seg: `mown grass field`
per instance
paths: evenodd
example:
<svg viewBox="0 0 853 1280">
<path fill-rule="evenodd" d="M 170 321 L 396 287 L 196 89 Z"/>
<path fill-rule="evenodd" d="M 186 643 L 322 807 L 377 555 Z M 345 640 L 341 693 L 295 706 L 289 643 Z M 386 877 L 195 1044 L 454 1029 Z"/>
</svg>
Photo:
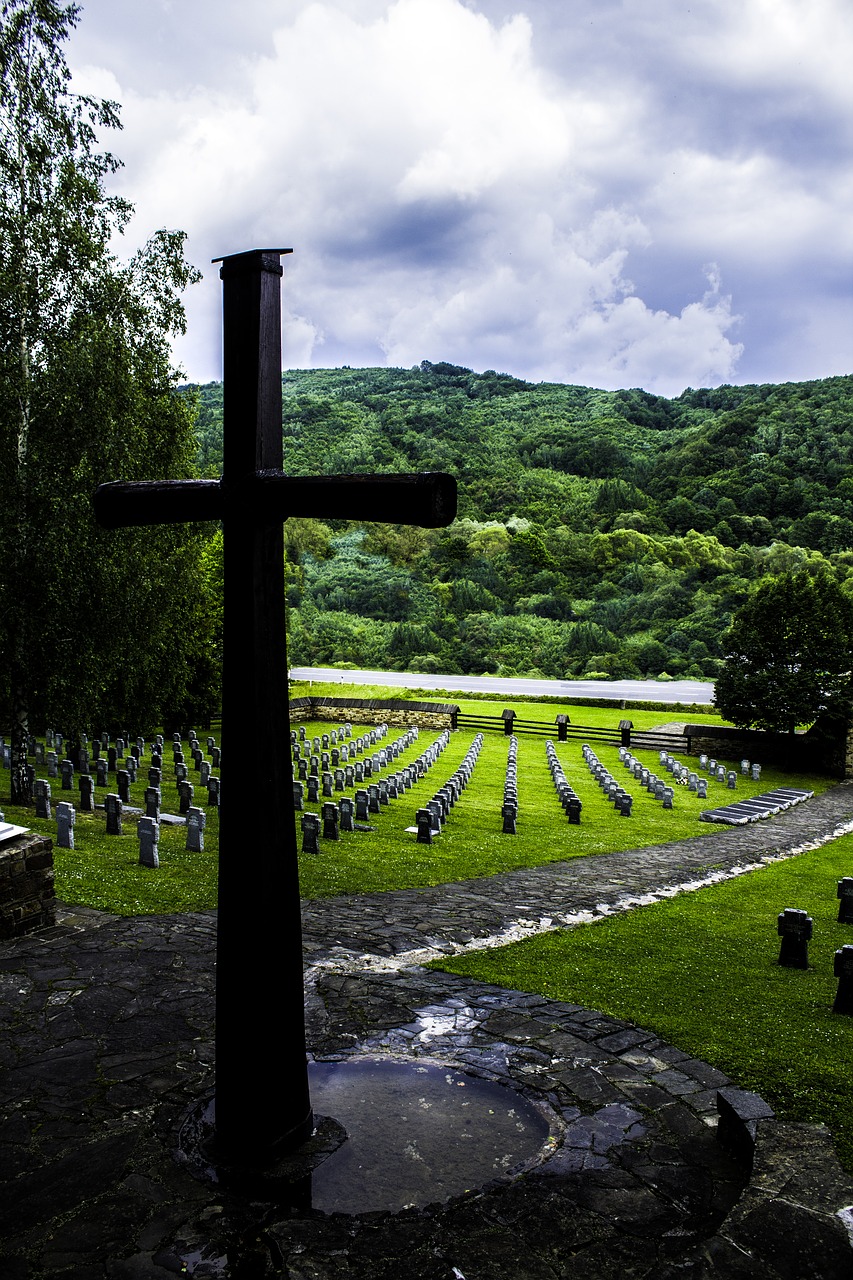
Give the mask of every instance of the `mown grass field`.
<svg viewBox="0 0 853 1280">
<path fill-rule="evenodd" d="M 300 856 L 300 887 L 305 898 L 428 886 L 558 861 L 720 832 L 718 827 L 699 821 L 700 810 L 784 783 L 820 791 L 828 780 L 764 769 L 760 782 L 739 778 L 735 794 L 716 782 L 709 785 L 708 801 L 702 802 L 684 788 L 676 788 L 673 811 L 666 811 L 621 768 L 616 747 L 593 744 L 599 758 L 635 798 L 632 817 L 621 818 L 597 786 L 583 761 L 581 741 L 555 744 L 567 777 L 584 804 L 580 826 L 570 825 L 559 804 L 547 766 L 544 736 L 518 736 L 519 813 L 516 836 L 502 834 L 501 808 L 507 760 L 507 740 L 501 733 L 487 733 L 471 782 L 440 837 L 431 845 L 420 844 L 406 829 L 414 824 L 415 814 L 455 770 L 474 739 L 474 731 L 460 729 L 426 777 L 372 818 L 372 832 L 343 833 L 338 843 L 322 842 L 320 856 Z M 139 867 L 135 817 L 127 817 L 122 837 L 106 836 L 104 812 L 77 815 L 74 850 L 55 849 L 57 895 L 65 901 L 127 915 L 209 909 L 216 905 L 218 813 L 206 805 L 206 793 L 199 790 L 194 801 L 207 812 L 204 854 L 185 853 L 183 828 L 161 825 L 159 870 Z M 674 713 L 585 708 L 573 708 L 572 723 L 615 726 L 626 716 L 642 729 L 680 718 Z M 168 814 L 179 811 L 168 743 L 164 758 L 162 810 Z M 6 805 L 7 819 L 54 837 L 56 823 Z M 439 734 L 422 730 L 419 739 L 395 763 L 395 769 L 413 760 Z M 523 703 L 522 717 L 552 723 L 558 707 Z M 132 805 L 143 809 L 147 774 L 147 756 L 130 791 Z M 499 715 L 504 703 L 464 702 L 479 713 Z M 308 737 L 330 730 L 329 722 L 305 722 Z M 53 802 L 66 798 L 77 804 L 77 790 L 64 794 L 53 779 Z M 636 752 L 650 768 L 659 771 L 657 752 Z M 112 778 L 108 788 L 96 790 L 96 803 L 116 785 Z M 251 805 L 249 782 L 239 803 Z M 229 800 L 227 764 L 222 795 Z M 390 728 L 386 743 L 403 732 Z M 354 725 L 354 735 L 369 727 Z"/>
<path fill-rule="evenodd" d="M 728 1073 L 739 1085 L 759 1092 L 783 1117 L 827 1124 L 846 1167 L 853 1172 L 853 1116 L 849 1104 L 849 1081 L 853 1058 L 853 1018 L 831 1013 L 837 986 L 833 973 L 834 951 L 853 941 L 853 925 L 837 923 L 836 881 L 853 873 L 853 837 L 846 836 L 822 848 L 713 886 L 571 930 L 551 933 L 494 951 L 473 952 L 434 966 L 480 980 L 587 1006 L 636 1023 Z M 807 971 L 780 967 L 776 915 L 787 907 L 805 908 L 815 921 Z"/>
<path fill-rule="evenodd" d="M 483 980 L 587 1005 L 629 1019 L 725 1070 L 740 1085 L 758 1090 L 785 1116 L 828 1123 L 848 1168 L 853 1169 L 853 1115 L 846 1106 L 846 1082 L 853 1060 L 853 1019 L 832 1015 L 834 950 L 853 937 L 853 927 L 836 924 L 835 882 L 853 871 L 853 838 L 845 838 L 817 851 L 707 889 L 564 933 L 553 933 L 516 946 L 458 957 L 442 966 Z M 581 742 L 555 743 L 566 774 L 584 803 L 581 826 L 570 826 L 557 801 L 546 762 L 544 737 L 518 737 L 519 814 L 517 836 L 502 835 L 500 816 L 508 743 L 502 734 L 488 733 L 471 781 L 440 838 L 427 847 L 404 829 L 413 824 L 415 812 L 453 772 L 474 738 L 473 731 L 459 731 L 424 780 L 373 818 L 374 832 L 344 834 L 338 843 L 322 842 L 320 855 L 299 857 L 303 897 L 376 892 L 483 876 L 510 869 L 715 833 L 723 829 L 699 821 L 700 809 L 735 798 L 722 784 L 710 784 L 706 803 L 677 787 L 673 811 L 665 811 L 620 767 L 617 747 L 593 746 L 601 760 L 635 797 L 633 817 L 621 819 L 593 781 L 581 756 Z M 106 836 L 104 812 L 76 815 L 76 850 L 55 850 L 57 894 L 62 900 L 126 915 L 204 910 L 215 906 L 219 816 L 196 795 L 207 815 L 204 853 L 186 853 L 184 828 L 161 826 L 159 870 L 139 867 L 135 817 L 126 818 L 122 837 Z M 779 968 L 775 916 L 786 906 L 805 907 L 816 921 L 809 971 Z M 612 725 L 627 717 L 640 729 L 693 717 L 676 712 L 569 707 L 572 724 Z M 820 791 L 832 784 L 826 779 L 765 769 L 758 784 L 738 777 L 737 798 L 784 784 Z M 53 836 L 56 822 L 35 819 L 32 811 L 5 806 L 6 819 Z M 521 717 L 551 723 L 560 707 L 526 702 L 515 707 Z M 162 809 L 177 814 L 179 801 L 166 750 Z M 455 699 L 464 711 L 498 715 L 507 702 Z M 422 731 L 416 744 L 395 762 L 395 769 L 415 758 L 438 734 Z M 388 698 L 397 691 L 330 686 L 327 692 Z M 144 759 L 138 783 L 131 785 L 131 803 L 142 807 L 148 767 Z M 328 722 L 306 723 L 308 736 L 329 730 Z M 656 752 L 635 753 L 658 773 Z M 53 800 L 78 799 L 53 783 Z"/>
</svg>

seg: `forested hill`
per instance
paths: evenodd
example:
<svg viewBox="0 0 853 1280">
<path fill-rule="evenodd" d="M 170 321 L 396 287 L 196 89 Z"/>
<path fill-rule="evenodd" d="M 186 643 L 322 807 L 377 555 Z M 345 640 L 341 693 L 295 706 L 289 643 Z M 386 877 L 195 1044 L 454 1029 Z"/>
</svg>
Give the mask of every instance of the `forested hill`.
<svg viewBox="0 0 853 1280">
<path fill-rule="evenodd" d="M 284 467 L 290 474 L 446 470 L 457 476 L 460 488 L 459 520 L 447 531 L 419 531 L 368 525 L 364 530 L 313 521 L 288 522 L 292 660 L 345 661 L 421 669 L 540 671 L 547 675 L 602 673 L 714 676 L 721 630 L 756 578 L 807 559 L 828 559 L 842 578 L 853 571 L 853 375 L 805 383 L 690 390 L 671 400 L 636 390 L 610 392 L 557 384 L 529 384 L 503 374 L 425 363 L 413 369 L 298 370 L 284 375 Z M 199 462 L 204 475 L 221 469 L 221 384 L 201 387 Z"/>
</svg>

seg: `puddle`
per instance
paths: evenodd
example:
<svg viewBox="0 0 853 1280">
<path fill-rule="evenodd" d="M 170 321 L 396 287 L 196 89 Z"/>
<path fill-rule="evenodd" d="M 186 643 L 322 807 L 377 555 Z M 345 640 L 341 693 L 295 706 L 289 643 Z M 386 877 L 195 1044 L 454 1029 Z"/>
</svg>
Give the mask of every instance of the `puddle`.
<svg viewBox="0 0 853 1280">
<path fill-rule="evenodd" d="M 348 1139 L 311 1174 L 311 1207 L 326 1212 L 360 1213 L 439 1203 L 534 1162 L 551 1134 L 547 1119 L 532 1105 L 509 1088 L 434 1064 L 382 1058 L 309 1064 L 310 1095 L 315 1114 L 334 1117 L 347 1131 Z"/>
</svg>

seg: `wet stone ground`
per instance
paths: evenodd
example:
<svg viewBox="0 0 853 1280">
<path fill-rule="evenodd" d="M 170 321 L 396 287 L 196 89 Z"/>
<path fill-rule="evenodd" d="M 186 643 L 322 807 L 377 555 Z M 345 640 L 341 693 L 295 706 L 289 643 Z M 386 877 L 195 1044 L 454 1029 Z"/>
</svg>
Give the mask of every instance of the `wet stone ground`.
<svg viewBox="0 0 853 1280">
<path fill-rule="evenodd" d="M 55 930 L 0 946 L 0 1063 L 3 1103 L 0 1131 L 0 1276 L 7 1280 L 68 1276 L 80 1280 L 149 1280 L 160 1276 L 291 1277 L 295 1280 L 528 1280 L 591 1277 L 839 1279 L 852 1273 L 853 1183 L 837 1168 L 828 1134 L 814 1127 L 760 1121 L 754 1168 L 733 1158 L 716 1139 L 716 1089 L 729 1084 L 721 1072 L 631 1025 L 586 1009 L 479 984 L 421 967 L 423 956 L 575 913 L 603 911 L 698 878 L 823 839 L 853 820 L 853 787 L 840 787 L 813 802 L 810 824 L 802 822 L 805 805 L 755 832 L 730 832 L 658 849 L 584 860 L 442 889 L 305 904 L 307 1026 L 311 1054 L 324 1061 L 372 1058 L 437 1064 L 515 1089 L 546 1118 L 550 1135 L 533 1167 L 440 1203 L 394 1212 L 330 1213 L 313 1208 L 307 1192 L 288 1208 L 197 1181 L 174 1157 L 177 1130 L 186 1110 L 213 1085 L 214 914 L 122 920 L 94 912 L 68 911 Z M 270 991 L 270 1036 L 280 1034 Z"/>
</svg>

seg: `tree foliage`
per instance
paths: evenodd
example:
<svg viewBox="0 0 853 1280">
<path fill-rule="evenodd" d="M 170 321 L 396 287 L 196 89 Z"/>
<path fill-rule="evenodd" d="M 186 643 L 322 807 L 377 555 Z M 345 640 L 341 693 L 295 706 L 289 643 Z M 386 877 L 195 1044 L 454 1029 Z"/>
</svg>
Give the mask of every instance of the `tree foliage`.
<svg viewBox="0 0 853 1280">
<path fill-rule="evenodd" d="M 715 702 L 724 716 L 742 727 L 793 732 L 798 725 L 811 724 L 822 714 L 842 711 L 849 703 L 853 684 L 853 600 L 829 573 L 791 572 L 762 580 L 739 611 L 723 641 L 726 651 L 725 663 L 716 683 Z"/>
<path fill-rule="evenodd" d="M 169 336 L 185 325 L 180 293 L 196 274 L 183 259 L 183 233 L 160 231 L 126 264 L 115 258 L 110 244 L 125 228 L 133 208 L 105 188 L 119 161 L 98 146 L 99 132 L 119 127 L 117 104 L 73 94 L 63 49 L 80 11 L 48 0 L 6 0 L 0 11 L 0 472 L 4 495 L 0 516 L 0 639 L 4 653 L 0 705 L 13 734 L 13 791 L 25 798 L 24 743 L 30 720 L 51 721 L 68 736 L 109 723 L 152 724 L 193 697 L 211 699 L 212 626 L 195 573 L 203 543 L 200 533 L 176 529 L 107 533 L 95 527 L 90 494 L 102 480 L 189 475 L 195 466 L 194 395 L 181 393 L 170 359 Z"/>
<path fill-rule="evenodd" d="M 383 667 L 520 674 L 536 669 L 556 678 L 598 671 L 617 677 L 672 675 L 714 680 L 723 666 L 723 634 L 759 579 L 799 569 L 847 580 L 853 572 L 853 377 L 799 384 L 690 390 L 671 400 L 634 390 L 613 392 L 556 384 L 531 385 L 505 375 L 428 362 L 414 368 L 291 371 L 284 378 L 284 467 L 293 474 L 447 468 L 459 478 L 460 516 L 447 531 L 368 525 L 363 539 L 342 522 L 331 521 L 287 535 L 293 661 L 374 661 Z M 221 387 L 201 388 L 199 465 L 221 456 Z M 320 626 L 334 613 L 335 631 Z"/>
</svg>

